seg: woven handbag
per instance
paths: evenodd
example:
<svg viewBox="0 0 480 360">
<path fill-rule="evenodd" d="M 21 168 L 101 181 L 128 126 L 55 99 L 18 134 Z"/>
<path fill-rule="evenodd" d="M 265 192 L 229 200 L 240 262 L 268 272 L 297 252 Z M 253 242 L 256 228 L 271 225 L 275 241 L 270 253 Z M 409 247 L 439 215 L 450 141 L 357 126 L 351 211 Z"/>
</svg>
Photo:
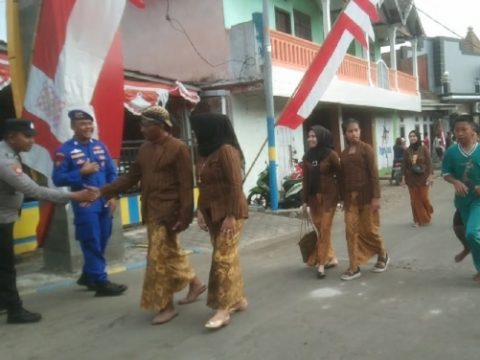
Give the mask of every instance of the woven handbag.
<svg viewBox="0 0 480 360">
<path fill-rule="evenodd" d="M 302 221 L 300 233 L 300 239 L 298 243 L 303 262 L 306 263 L 311 254 L 315 251 L 316 247 L 317 239 L 317 234 L 313 227 L 309 216 L 305 217 Z"/>
</svg>

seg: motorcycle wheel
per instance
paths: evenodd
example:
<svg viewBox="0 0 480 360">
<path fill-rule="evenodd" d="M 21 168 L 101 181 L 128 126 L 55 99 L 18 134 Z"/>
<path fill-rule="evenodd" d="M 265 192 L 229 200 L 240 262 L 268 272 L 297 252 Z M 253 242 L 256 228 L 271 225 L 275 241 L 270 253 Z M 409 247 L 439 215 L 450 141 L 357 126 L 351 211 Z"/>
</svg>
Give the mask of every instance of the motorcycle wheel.
<svg viewBox="0 0 480 360">
<path fill-rule="evenodd" d="M 401 172 L 398 172 L 394 175 L 395 185 L 399 186 L 401 183 L 402 176 Z"/>
<path fill-rule="evenodd" d="M 249 205 L 260 206 L 266 209 L 268 206 L 268 202 L 266 196 L 263 194 L 253 193 L 248 196 L 247 201 Z"/>
</svg>

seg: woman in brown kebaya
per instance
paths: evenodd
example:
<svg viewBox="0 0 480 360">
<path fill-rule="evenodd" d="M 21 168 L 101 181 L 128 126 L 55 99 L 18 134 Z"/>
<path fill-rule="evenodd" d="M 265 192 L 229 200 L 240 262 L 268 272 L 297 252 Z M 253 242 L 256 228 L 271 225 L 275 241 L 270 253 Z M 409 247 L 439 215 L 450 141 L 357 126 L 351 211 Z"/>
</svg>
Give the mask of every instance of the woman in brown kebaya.
<svg viewBox="0 0 480 360">
<path fill-rule="evenodd" d="M 354 119 L 349 119 L 342 126 L 347 146 L 341 154 L 341 185 L 340 190 L 344 203 L 346 234 L 349 262 L 349 269 L 341 276 L 341 280 L 352 280 L 361 276 L 360 265 L 369 260 L 372 256 L 377 255 L 377 261 L 371 271 L 378 273 L 383 272 L 387 269 L 390 259 L 385 249 L 383 240 L 379 232 L 380 187 L 377 168 L 372 147 L 360 140 L 360 129 L 358 121 Z"/>
<path fill-rule="evenodd" d="M 331 242 L 331 228 L 337 205 L 338 199 L 337 178 L 340 171 L 340 160 L 338 155 L 333 149 L 333 143 L 330 131 L 324 127 L 319 125 L 315 125 L 309 130 L 307 140 L 309 148 L 304 157 L 304 169 L 303 192 L 304 201 L 309 208 L 311 218 L 317 233 L 317 241 L 316 248 L 307 261 L 307 264 L 311 266 L 317 266 L 317 277 L 321 279 L 325 278 L 325 268 L 336 266 L 338 263 Z"/>
<path fill-rule="evenodd" d="M 433 181 L 432 177 L 433 169 L 431 159 L 429 152 L 422 144 L 420 134 L 414 130 L 409 133 L 410 145 L 406 151 L 403 163 L 403 171 L 405 182 L 408 187 L 410 196 L 413 219 L 413 226 L 424 226 L 430 224 L 433 208 L 429 199 L 429 188 Z"/>
<path fill-rule="evenodd" d="M 212 260 L 209 279 L 207 305 L 216 311 L 215 315 L 204 325 L 208 328 L 216 329 L 228 324 L 230 320 L 230 314 L 236 311 L 247 309 L 247 302 L 244 292 L 243 279 L 240 268 L 238 248 L 239 241 L 245 220 L 248 216 L 248 209 L 246 199 L 242 189 L 242 172 L 241 165 L 242 153 L 232 126 L 227 116 L 213 113 L 206 113 L 192 116 L 190 120 L 192 129 L 196 137 L 199 159 L 197 163 L 197 177 L 199 193 L 197 220 L 200 227 L 209 232 L 213 248 Z"/>
</svg>

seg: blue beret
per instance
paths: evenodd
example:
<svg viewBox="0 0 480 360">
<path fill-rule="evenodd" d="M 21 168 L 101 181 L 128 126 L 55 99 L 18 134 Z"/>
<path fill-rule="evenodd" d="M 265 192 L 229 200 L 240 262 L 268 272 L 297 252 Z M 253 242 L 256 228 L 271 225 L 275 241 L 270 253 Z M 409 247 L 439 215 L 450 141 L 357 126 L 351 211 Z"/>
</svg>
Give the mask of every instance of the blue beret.
<svg viewBox="0 0 480 360">
<path fill-rule="evenodd" d="M 72 110 L 68 112 L 68 117 L 70 118 L 71 122 L 78 120 L 89 120 L 93 121 L 93 117 L 85 111 L 76 109 L 78 110 Z"/>
</svg>

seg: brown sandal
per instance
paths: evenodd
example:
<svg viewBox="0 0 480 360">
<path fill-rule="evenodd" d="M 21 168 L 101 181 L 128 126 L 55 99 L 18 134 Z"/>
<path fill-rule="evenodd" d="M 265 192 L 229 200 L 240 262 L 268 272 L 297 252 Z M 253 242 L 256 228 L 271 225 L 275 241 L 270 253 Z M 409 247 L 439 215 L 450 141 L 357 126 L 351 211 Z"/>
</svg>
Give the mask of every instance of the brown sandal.
<svg viewBox="0 0 480 360">
<path fill-rule="evenodd" d="M 378 256 L 376 264 L 374 266 L 371 271 L 375 273 L 380 273 L 386 271 L 388 267 L 390 260 L 390 258 L 386 252 L 385 257 Z"/>
</svg>

